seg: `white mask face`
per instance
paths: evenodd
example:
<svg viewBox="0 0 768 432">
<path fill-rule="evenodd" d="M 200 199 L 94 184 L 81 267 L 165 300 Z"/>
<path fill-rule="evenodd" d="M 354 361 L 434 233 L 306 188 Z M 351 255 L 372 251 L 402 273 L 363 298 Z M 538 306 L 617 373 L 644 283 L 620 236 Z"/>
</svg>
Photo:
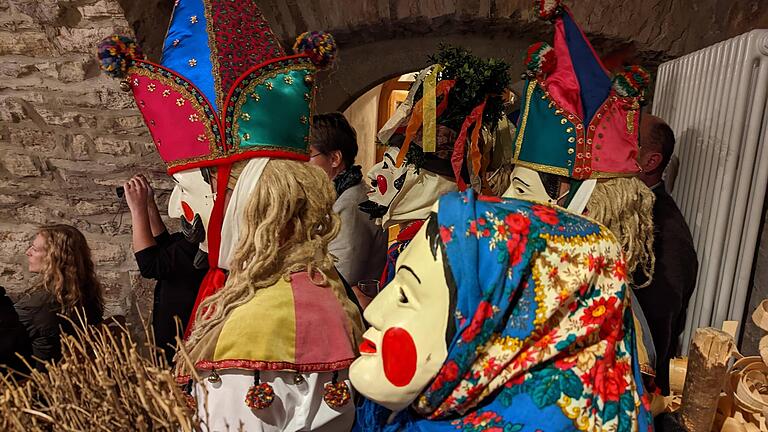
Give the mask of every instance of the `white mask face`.
<svg viewBox="0 0 768 432">
<path fill-rule="evenodd" d="M 393 146 L 388 148 L 383 157 L 383 160 L 372 167 L 367 174 L 371 188 L 368 193 L 368 200 L 381 206 L 389 207 L 402 188 L 403 186 L 402 176 L 407 173 L 408 167 L 404 162 L 401 167 L 397 168 L 395 162 L 400 149 Z"/>
<path fill-rule="evenodd" d="M 361 356 L 350 366 L 350 378 L 354 387 L 367 398 L 393 411 L 402 410 L 410 404 L 436 376 L 447 356 L 447 348 L 445 340 L 450 303 L 450 295 L 446 280 L 442 253 L 437 245 L 434 256 L 426 235 L 428 223 L 427 222 L 399 257 L 395 277 L 375 298 L 365 311 L 364 316 L 371 326 L 365 334 L 360 348 Z"/>
<path fill-rule="evenodd" d="M 206 238 L 200 245 L 200 249 L 207 252 L 207 241 L 208 225 L 214 202 L 214 196 L 211 185 L 205 181 L 200 169 L 190 169 L 173 174 L 172 176 L 176 184 L 171 194 L 168 206 L 168 211 L 169 217 L 176 218 L 184 217 L 188 222 L 192 223 L 195 216 L 199 214 L 206 231 Z"/>
<path fill-rule="evenodd" d="M 511 183 L 508 189 L 504 192 L 503 197 L 524 199 L 547 203 L 555 204 L 555 200 L 549 196 L 543 184 L 538 172 L 529 168 L 517 165 L 513 170 L 511 174 Z"/>
</svg>

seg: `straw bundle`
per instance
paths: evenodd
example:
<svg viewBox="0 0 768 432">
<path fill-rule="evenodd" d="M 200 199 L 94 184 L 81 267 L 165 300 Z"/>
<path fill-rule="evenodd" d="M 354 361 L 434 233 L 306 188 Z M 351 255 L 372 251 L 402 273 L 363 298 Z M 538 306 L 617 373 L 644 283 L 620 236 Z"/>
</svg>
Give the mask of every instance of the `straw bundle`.
<svg viewBox="0 0 768 432">
<path fill-rule="evenodd" d="M 119 431 L 126 430 L 193 431 L 200 430 L 200 422 L 188 407 L 186 396 L 176 383 L 174 375 L 164 359 L 149 342 L 144 351 L 133 340 L 124 326 L 72 326 L 76 328 L 74 335 L 62 337 L 62 359 L 48 365 L 46 371 L 33 371 L 28 375 L 9 375 L 0 377 L 0 431 L 17 431 L 59 430 L 64 431 Z"/>
</svg>

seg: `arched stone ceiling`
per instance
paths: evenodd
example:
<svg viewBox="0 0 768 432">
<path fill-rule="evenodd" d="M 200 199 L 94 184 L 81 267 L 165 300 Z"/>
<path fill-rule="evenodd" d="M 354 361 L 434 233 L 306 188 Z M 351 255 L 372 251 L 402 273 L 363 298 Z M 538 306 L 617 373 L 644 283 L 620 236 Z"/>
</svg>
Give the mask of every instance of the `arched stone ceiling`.
<svg viewBox="0 0 768 432">
<path fill-rule="evenodd" d="M 320 80 L 321 95 L 318 110 L 341 109 L 372 85 L 396 74 L 413 70 L 425 64 L 427 54 L 432 53 L 440 42 L 464 45 L 480 55 L 502 57 L 508 60 L 516 75 L 522 68 L 522 50 L 536 40 L 551 40 L 551 26 L 535 17 L 529 0 L 256 0 L 286 46 L 290 46 L 295 36 L 306 30 L 328 30 L 336 37 L 341 53 L 337 67 Z M 688 53 L 755 28 L 768 28 L 768 8 L 763 0 L 657 0 L 635 1 L 600 0 L 578 1 L 566 1 L 600 54 L 621 51 L 623 57 L 651 68 L 667 59 Z M 174 0 L 119 0 L 142 45 L 151 58 L 157 59 Z"/>
</svg>

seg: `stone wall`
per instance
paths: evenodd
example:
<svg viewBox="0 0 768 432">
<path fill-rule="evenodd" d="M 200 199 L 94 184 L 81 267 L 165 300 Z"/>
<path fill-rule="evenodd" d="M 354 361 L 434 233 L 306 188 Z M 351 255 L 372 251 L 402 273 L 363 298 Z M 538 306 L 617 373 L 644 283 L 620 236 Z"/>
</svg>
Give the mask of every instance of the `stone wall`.
<svg viewBox="0 0 768 432">
<path fill-rule="evenodd" d="M 114 188 L 135 173 L 147 173 L 162 195 L 157 202 L 166 202 L 169 181 L 131 96 L 121 91 L 117 82 L 101 75 L 95 56 L 95 45 L 105 36 L 115 33 L 133 34 L 116 0 L 0 0 L 0 282 L 14 297 L 34 283 L 34 277 L 26 271 L 26 251 L 38 225 L 64 222 L 78 227 L 87 237 L 102 281 L 105 286 L 109 314 L 126 314 L 137 299 L 147 303 L 150 285 L 143 282 L 137 271 L 130 244 L 130 216 L 126 204 L 116 198 Z"/>
<path fill-rule="evenodd" d="M 135 173 L 145 172 L 162 194 L 157 201 L 165 204 L 170 183 L 130 95 L 121 92 L 116 81 L 101 76 L 95 57 L 95 44 L 105 35 L 135 33 L 152 60 L 158 60 L 174 0 L 0 0 L 0 283 L 15 295 L 35 282 L 26 270 L 24 253 L 38 225 L 59 222 L 78 226 L 89 239 L 108 296 L 110 313 L 124 313 L 138 300 L 146 314 L 150 285 L 140 279 L 130 249 L 130 218 L 125 205 L 116 199 L 113 188 Z M 419 69 L 440 42 L 465 45 L 483 56 L 501 56 L 520 69 L 523 51 L 532 40 L 551 39 L 551 27 L 533 18 L 529 0 L 258 0 L 264 12 L 288 47 L 296 34 L 311 29 L 328 29 L 336 35 L 342 52 L 337 67 L 320 82 L 319 111 L 343 109 L 366 90 L 392 76 Z M 765 0 L 653 0 L 646 2 L 618 2 L 614 0 L 566 1 L 602 53 L 628 45 L 637 58 L 651 64 L 698 49 L 756 27 L 768 27 L 768 8 L 758 6 Z"/>
</svg>

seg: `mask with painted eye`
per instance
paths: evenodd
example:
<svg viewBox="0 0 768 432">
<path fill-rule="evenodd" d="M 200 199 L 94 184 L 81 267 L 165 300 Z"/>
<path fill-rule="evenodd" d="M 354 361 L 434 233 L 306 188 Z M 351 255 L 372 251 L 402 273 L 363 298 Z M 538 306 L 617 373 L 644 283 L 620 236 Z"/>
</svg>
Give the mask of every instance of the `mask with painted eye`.
<svg viewBox="0 0 768 432">
<path fill-rule="evenodd" d="M 350 366 L 350 378 L 355 388 L 368 398 L 392 410 L 400 410 L 408 406 L 423 390 L 436 375 L 447 356 L 447 340 L 452 340 L 455 330 L 450 311 L 455 287 L 443 254 L 442 247 L 439 243 L 436 216 L 432 216 L 397 260 L 396 276 L 376 297 L 365 311 L 365 317 L 371 326 L 364 336 L 364 340 L 360 347 L 361 356 Z"/>
<path fill-rule="evenodd" d="M 517 165 L 513 170 L 511 174 L 511 184 L 507 190 L 503 195 L 504 197 L 524 199 L 560 205 L 569 192 L 569 186 L 564 178 L 560 176 L 552 174 L 539 172 L 523 166 Z"/>
</svg>

